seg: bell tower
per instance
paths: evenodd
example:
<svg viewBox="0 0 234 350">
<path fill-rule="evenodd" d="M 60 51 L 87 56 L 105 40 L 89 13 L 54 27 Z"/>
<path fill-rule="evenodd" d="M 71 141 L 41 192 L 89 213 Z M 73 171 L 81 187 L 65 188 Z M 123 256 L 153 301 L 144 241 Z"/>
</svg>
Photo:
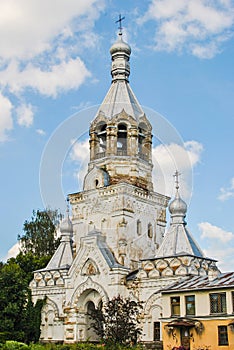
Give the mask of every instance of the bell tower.
<svg viewBox="0 0 234 350">
<path fill-rule="evenodd" d="M 122 38 L 121 30 L 118 35 L 118 40 L 111 46 L 110 51 L 112 62 L 111 70 L 112 80 L 112 84 L 93 121 L 90 127 L 90 160 L 88 170 L 90 173 L 96 167 L 106 172 L 106 179 L 110 185 L 125 182 L 129 183 L 143 189 L 153 190 L 152 179 L 152 159 L 151 154 L 152 134 L 151 136 L 152 128 L 133 92 L 129 84 L 130 66 L 129 62 L 131 51 L 130 47 Z M 97 179 L 93 179 L 92 186 L 97 188 L 103 185 L 104 182 Z M 90 188 L 89 175 L 84 184 L 84 189 Z"/>
<path fill-rule="evenodd" d="M 72 206 L 74 239 L 77 252 L 82 244 L 83 237 L 87 237 L 97 234 L 104 240 L 116 259 L 117 263 L 131 270 L 137 268 L 139 259 L 155 255 L 163 239 L 166 223 L 166 209 L 169 198 L 153 191 L 152 174 L 152 129 L 151 125 L 133 92 L 129 84 L 130 66 L 129 61 L 132 48 L 122 39 L 122 33 L 120 29 L 116 43 L 111 46 L 110 51 L 112 61 L 111 68 L 112 83 L 90 126 L 89 134 L 90 156 L 87 173 L 84 179 L 83 191 L 69 195 L 70 202 Z"/>
</svg>

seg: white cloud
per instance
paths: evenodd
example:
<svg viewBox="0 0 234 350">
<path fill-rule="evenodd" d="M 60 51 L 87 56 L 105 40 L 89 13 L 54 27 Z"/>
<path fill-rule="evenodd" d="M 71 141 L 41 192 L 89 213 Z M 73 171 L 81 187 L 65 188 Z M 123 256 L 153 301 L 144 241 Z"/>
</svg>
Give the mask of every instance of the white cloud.
<svg viewBox="0 0 234 350">
<path fill-rule="evenodd" d="M 46 71 L 32 65 L 33 64 L 29 64 L 21 71 L 19 65 L 16 61 L 12 61 L 11 63 L 4 71 L 0 72 L 0 78 L 2 86 L 9 88 L 11 93 L 17 93 L 22 92 L 25 88 L 30 88 L 43 95 L 54 97 L 56 97 L 58 93 L 79 87 L 90 74 L 79 57 L 75 59 L 71 59 L 66 62 L 64 61 L 57 65 L 53 65 L 50 69 Z"/>
<path fill-rule="evenodd" d="M 15 257 L 19 254 L 20 250 L 20 246 L 18 242 L 10 248 L 7 253 L 6 258 L 5 256 L 3 260 L 6 261 L 11 258 L 14 257 Z"/>
<path fill-rule="evenodd" d="M 17 121 L 20 126 L 30 127 L 33 123 L 33 115 L 34 117 L 33 106 L 30 104 L 21 104 L 18 108 L 17 106 L 16 113 L 17 117 Z"/>
<path fill-rule="evenodd" d="M 204 239 L 206 238 L 214 240 L 221 242 L 226 243 L 232 240 L 234 240 L 234 234 L 231 232 L 226 231 L 221 228 L 211 224 L 207 222 L 203 222 L 199 224 L 198 223 L 199 228 L 201 231 L 201 238 Z"/>
<path fill-rule="evenodd" d="M 218 267 L 223 271 L 232 271 L 234 263 L 234 233 L 225 230 L 217 226 L 211 224 L 207 222 L 201 222 L 198 226 L 201 232 L 201 238 L 207 242 L 207 246 L 204 250 L 205 255 L 212 258 L 218 260 Z"/>
<path fill-rule="evenodd" d="M 16 0 L 0 1 L 0 29 L 1 35 L 0 56 L 7 59 L 12 58 L 31 58 L 49 49 L 51 42 L 56 36 L 60 36 L 59 40 L 73 35 L 74 29 L 81 31 L 89 30 L 95 20 L 104 6 L 104 1 L 96 0 L 80 0 L 78 3 L 77 0 L 63 0 L 59 1 L 55 0 L 46 1 L 34 0 L 21 0 L 20 2 Z M 78 21 L 75 20 L 79 17 Z"/>
<path fill-rule="evenodd" d="M 89 158 L 89 139 L 87 139 L 83 141 L 77 141 L 73 140 L 71 141 L 72 145 L 72 147 L 70 155 L 70 159 L 73 161 L 77 162 L 79 166 L 79 168 L 75 170 L 75 174 L 74 174 L 78 181 L 80 189 L 81 188 L 82 188 L 84 176 L 86 175 L 88 166 Z"/>
<path fill-rule="evenodd" d="M 219 200 L 224 201 L 228 200 L 229 199 L 234 197 L 234 177 L 233 177 L 230 182 L 230 185 L 229 186 L 225 188 L 226 187 L 221 187 L 220 189 L 220 193 L 218 197 Z"/>
<path fill-rule="evenodd" d="M 156 50 L 169 51 L 179 51 L 186 50 L 196 56 L 202 58 L 212 58 L 220 51 L 222 42 L 230 38 L 231 29 L 234 21 L 234 16 L 233 5 L 231 1 L 215 0 L 210 1 L 204 0 L 152 0 L 146 13 L 139 19 L 139 23 L 143 23 L 150 20 L 155 20 L 156 24 L 156 29 L 154 41 L 154 47 Z"/>
<path fill-rule="evenodd" d="M 83 141 L 77 141 L 73 140 L 71 141 L 72 145 L 72 151 L 70 155 L 71 159 L 80 162 L 85 162 L 87 158 L 88 155 L 89 157 L 89 139 L 87 139 Z"/>
<path fill-rule="evenodd" d="M 8 139 L 7 135 L 7 131 L 11 130 L 13 128 L 12 109 L 12 104 L 9 99 L 8 99 L 0 93 L 0 137 L 0 142 L 3 142 L 7 140 Z"/>
<path fill-rule="evenodd" d="M 9 0 L 8 2 L 0 1 L 0 30 L 1 34 L 0 49 L 0 87 L 2 96 L 10 96 L 12 102 L 9 101 L 9 97 L 4 100 L 4 107 L 9 110 L 15 108 L 19 126 L 30 126 L 33 121 L 33 112 L 26 100 L 26 93 L 29 89 L 44 96 L 56 98 L 58 94 L 77 88 L 91 75 L 80 57 L 81 51 L 97 47 L 98 37 L 93 31 L 94 23 L 104 8 L 105 0 L 63 0 L 59 1 L 55 0 L 46 1 L 34 0 Z M 9 113 L 1 112 L 2 117 L 0 123 L 0 141 L 7 141 L 5 130 L 11 130 L 13 125 Z M 17 108 L 23 98 L 26 110 L 22 111 L 22 106 Z"/>
<path fill-rule="evenodd" d="M 201 144 L 195 141 L 189 141 L 184 143 L 184 146 L 176 144 L 162 145 L 157 146 L 152 149 L 152 157 L 154 165 L 153 172 L 153 181 L 155 190 L 161 193 L 165 193 L 166 195 L 173 196 L 174 192 L 174 182 L 172 176 L 177 169 L 181 173 L 180 186 L 180 190 L 181 194 L 184 199 L 189 200 L 191 196 L 192 186 L 192 179 L 190 178 L 192 171 L 193 167 L 199 162 L 203 148 Z"/>
<path fill-rule="evenodd" d="M 36 129 L 37 134 L 41 135 L 42 136 L 43 136 L 47 133 L 42 129 Z"/>
</svg>

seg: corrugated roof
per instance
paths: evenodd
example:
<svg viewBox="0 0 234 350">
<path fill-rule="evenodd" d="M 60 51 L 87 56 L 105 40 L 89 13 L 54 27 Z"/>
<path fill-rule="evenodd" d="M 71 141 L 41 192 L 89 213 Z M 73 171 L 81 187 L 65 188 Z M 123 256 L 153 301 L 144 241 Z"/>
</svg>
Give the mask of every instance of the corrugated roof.
<svg viewBox="0 0 234 350">
<path fill-rule="evenodd" d="M 228 272 L 226 273 L 222 273 L 220 274 L 216 277 L 212 279 L 210 277 L 206 276 L 188 276 L 180 279 L 174 283 L 168 286 L 164 289 L 163 288 L 162 293 L 169 293 L 177 291 L 198 290 L 214 289 L 225 288 L 234 288 L 234 272 Z"/>
</svg>

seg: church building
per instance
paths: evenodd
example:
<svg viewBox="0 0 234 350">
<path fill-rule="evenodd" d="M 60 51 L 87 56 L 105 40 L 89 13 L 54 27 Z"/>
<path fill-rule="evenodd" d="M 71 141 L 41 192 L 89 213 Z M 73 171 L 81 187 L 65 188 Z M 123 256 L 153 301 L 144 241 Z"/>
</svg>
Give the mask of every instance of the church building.
<svg viewBox="0 0 234 350">
<path fill-rule="evenodd" d="M 41 342 L 61 342 L 70 343 L 98 339 L 90 326 L 89 310 L 104 304 L 110 299 L 119 295 L 123 297 L 142 302 L 143 306 L 141 318 L 142 334 L 141 341 L 147 343 L 154 342 L 162 347 L 164 337 L 171 347 L 186 344 L 187 349 L 192 349 L 191 329 L 200 336 L 203 320 L 184 312 L 182 320 L 179 310 L 179 289 L 174 287 L 176 295 L 172 301 L 170 292 L 167 288 L 189 278 L 208 280 L 215 280 L 220 274 L 215 260 L 205 256 L 187 228 L 185 220 L 188 205 L 180 198 L 178 175 L 177 171 L 175 176 L 176 180 L 175 196 L 173 200 L 161 193 L 154 192 L 152 180 L 152 127 L 129 84 L 131 47 L 123 40 L 121 29 L 117 40 L 110 49 L 112 64 L 111 69 L 112 81 L 111 86 L 92 121 L 89 131 L 90 157 L 87 174 L 84 179 L 82 191 L 68 195 L 72 213 L 67 210 L 67 215 L 60 225 L 61 243 L 45 269 L 34 272 L 34 278 L 30 285 L 34 301 L 47 298 L 42 310 L 41 333 Z M 170 225 L 166 230 L 166 211 L 168 207 L 170 215 Z M 170 301 L 174 309 L 174 315 L 170 310 Z"/>
</svg>

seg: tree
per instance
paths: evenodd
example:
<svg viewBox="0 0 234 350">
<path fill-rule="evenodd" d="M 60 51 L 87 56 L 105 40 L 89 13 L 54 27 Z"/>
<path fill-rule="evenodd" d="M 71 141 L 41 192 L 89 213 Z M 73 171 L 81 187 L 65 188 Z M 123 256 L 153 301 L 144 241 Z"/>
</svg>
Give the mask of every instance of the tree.
<svg viewBox="0 0 234 350">
<path fill-rule="evenodd" d="M 105 341 L 114 344 L 127 345 L 132 344 L 136 344 L 139 336 L 142 332 L 139 323 L 139 317 L 142 307 L 141 302 L 136 302 L 129 299 L 130 298 L 124 299 L 120 295 L 108 301 L 104 307 L 92 310 L 90 313 L 90 317 L 92 318 L 91 326 L 99 337 Z"/>
<path fill-rule="evenodd" d="M 40 258 L 47 256 L 47 257 L 51 257 L 58 246 L 59 242 L 59 239 L 56 239 L 55 235 L 56 227 L 59 221 L 59 214 L 57 210 L 38 210 L 34 211 L 30 221 L 26 220 L 23 227 L 24 233 L 22 236 L 18 234 L 18 239 L 20 242 L 21 250 L 24 255 L 29 253 Z"/>
<path fill-rule="evenodd" d="M 0 328 L 0 333 L 5 333 L 8 339 L 22 340 L 23 334 L 22 323 L 22 319 L 24 316 L 24 312 L 27 299 L 27 295 L 28 287 L 27 283 L 23 277 L 23 273 L 20 267 L 19 267 L 15 262 L 11 261 L 1 266 L 0 271 L 0 313 L 1 317 Z"/>
<path fill-rule="evenodd" d="M 56 227 L 58 223 L 59 217 L 58 211 L 46 210 L 42 211 L 38 210 L 33 212 L 31 221 L 25 221 L 23 229 L 25 234 L 17 236 L 21 244 L 21 251 L 16 258 L 10 258 L 5 264 L 0 262 L 0 313 L 1 317 L 0 328 L 0 342 L 6 340 L 12 340 L 23 341 L 29 343 L 38 341 L 40 334 L 41 310 L 44 300 L 39 300 L 34 306 L 32 302 L 31 292 L 28 286 L 33 276 L 33 271 L 40 269 L 45 267 L 59 244 L 59 239 L 56 239 L 55 234 Z"/>
<path fill-rule="evenodd" d="M 21 268 L 15 261 L 14 259 L 10 259 L 6 264 L 2 264 L 0 268 L 0 313 L 1 317 L 0 328 L 0 342 L 6 340 L 12 340 L 23 341 L 27 343 L 39 341 L 40 332 L 41 310 L 43 304 L 43 300 L 39 300 L 34 306 L 31 299 L 31 293 L 28 287 L 28 280 L 25 276 L 25 272 Z"/>
</svg>

